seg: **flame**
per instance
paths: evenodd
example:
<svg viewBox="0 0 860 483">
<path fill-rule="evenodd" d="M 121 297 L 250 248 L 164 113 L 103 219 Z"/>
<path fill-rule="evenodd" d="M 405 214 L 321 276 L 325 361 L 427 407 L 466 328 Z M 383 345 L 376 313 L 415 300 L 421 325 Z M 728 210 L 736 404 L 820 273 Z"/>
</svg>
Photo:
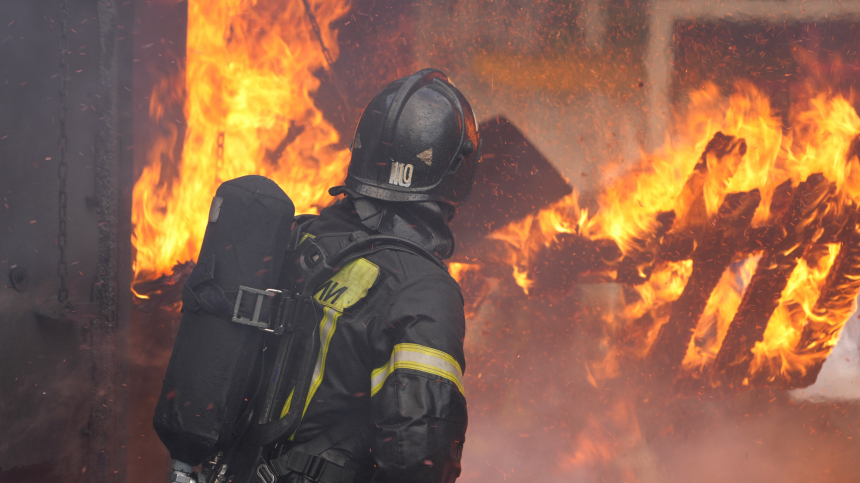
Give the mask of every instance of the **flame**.
<svg viewBox="0 0 860 483">
<path fill-rule="evenodd" d="M 660 326 L 668 320 L 669 314 L 665 309 L 667 304 L 676 300 L 682 292 L 693 270 L 692 260 L 685 260 L 678 262 L 671 262 L 658 266 L 648 281 L 640 285 L 633 286 L 640 299 L 626 306 L 624 312 L 624 317 L 628 322 L 628 329 L 630 333 L 626 336 L 628 349 L 635 357 L 645 357 L 658 332 Z M 631 321 L 642 320 L 645 316 L 654 322 L 641 326 L 637 326 Z"/>
<path fill-rule="evenodd" d="M 476 271 L 480 268 L 480 264 L 460 263 L 456 262 L 448 263 L 448 269 L 449 273 L 458 283 L 462 282 L 463 278 L 466 273 Z"/>
<path fill-rule="evenodd" d="M 613 240 L 626 258 L 646 260 L 638 265 L 644 283 L 632 286 L 638 296 L 628 302 L 622 317 L 626 331 L 613 329 L 616 342 L 625 348 L 608 351 L 606 358 L 645 359 L 661 325 L 669 319 L 672 303 L 680 296 L 693 269 L 691 260 L 669 262 L 645 256 L 656 248 L 662 227 L 658 215 L 672 211 L 676 217 L 669 234 L 704 233 L 728 194 L 759 189 L 762 199 L 752 219 L 752 227 L 777 223 L 770 209 L 776 187 L 788 180 L 794 188 L 814 173 L 822 173 L 835 190 L 820 213 L 834 216 L 860 204 L 860 163 L 848 159 L 852 143 L 860 132 L 860 119 L 847 98 L 826 92 L 813 95 L 790 116 L 788 129 L 783 126 L 783 118 L 772 109 L 767 96 L 749 83 L 739 82 L 730 96 L 723 96 L 714 84 L 689 94 L 689 108 L 676 113 L 676 129 L 657 153 L 642 153 L 639 166 L 610 184 L 598 196 L 599 209 L 592 215 L 578 206 L 576 193 L 536 214 L 497 230 L 489 237 L 506 243 L 510 251 L 506 257 L 517 283 L 527 295 L 536 286 L 535 262 L 542 250 L 557 243 L 561 234 L 575 234 L 589 240 Z M 827 356 L 849 314 L 849 307 L 821 314 L 813 310 L 838 250 L 839 244 L 827 246 L 827 255 L 800 259 L 761 340 L 752 349 L 753 359 L 748 375 L 767 381 L 796 377 Z M 761 255 L 749 253 L 727 269 L 711 294 L 690 340 L 681 369 L 689 374 L 701 374 L 713 363 Z M 824 349 L 801 355 L 798 345 L 801 333 L 811 320 L 826 325 Z M 720 132 L 731 137 L 718 149 L 708 151 L 709 142 Z M 601 268 L 613 278 L 617 266 L 610 261 Z M 826 227 L 821 226 L 808 243 L 813 243 Z M 651 267 L 650 275 L 642 267 Z"/>
<path fill-rule="evenodd" d="M 724 271 L 718 284 L 709 299 L 691 340 L 682 366 L 688 370 L 702 372 L 706 366 L 714 361 L 733 318 L 741 302 L 743 292 L 750 282 L 762 254 L 756 254 L 738 264 L 734 264 Z"/>
<path fill-rule="evenodd" d="M 796 349 L 807 320 L 822 319 L 813 310 L 829 270 L 835 260 L 840 249 L 839 244 L 827 244 L 825 253 L 810 260 L 802 259 L 788 280 L 788 284 L 781 297 L 780 304 L 769 320 L 763 341 L 757 342 L 752 350 L 755 356 L 751 369 L 752 374 L 763 372 L 770 381 L 774 380 L 779 376 L 789 378 L 796 373 L 805 374 L 808 363 L 823 359 L 819 357 L 811 357 L 797 353 Z M 841 328 L 853 311 L 853 307 L 848 313 L 828 314 Z M 836 342 L 836 337 L 827 342 L 832 347 Z"/>
<path fill-rule="evenodd" d="M 340 136 L 315 106 L 312 96 L 321 83 L 313 73 L 327 67 L 320 45 L 311 28 L 303 2 L 286 2 L 274 0 L 189 0 L 188 11 L 187 66 L 182 84 L 183 75 L 163 79 L 151 95 L 150 116 L 155 122 L 162 121 L 166 104 L 186 93 L 184 107 L 186 126 L 181 160 L 172 159 L 178 131 L 174 128 L 163 134 L 150 148 L 148 162 L 133 191 L 133 212 L 136 279 L 153 278 L 169 271 L 175 263 L 194 259 L 202 241 L 210 201 L 221 182 L 248 174 L 264 175 L 276 181 L 292 199 L 299 213 L 315 213 L 331 201 L 325 189 L 343 180 L 350 155 L 347 150 L 337 148 Z M 321 30 L 322 39 L 335 58 L 338 54 L 336 37 L 329 25 L 349 9 L 344 2 L 310 0 L 309 4 Z M 178 172 L 172 177 L 168 168 L 178 165 Z"/>
<path fill-rule="evenodd" d="M 589 224 L 586 210 L 580 210 L 578 203 L 578 194 L 574 192 L 541 211 L 536 215 L 530 215 L 521 220 L 513 222 L 506 226 L 489 234 L 488 238 L 505 242 L 511 249 L 506 251 L 506 257 L 512 268 L 512 274 L 515 281 L 527 296 L 535 281 L 529 276 L 528 269 L 536 255 L 544 248 L 551 246 L 557 239 L 557 235 L 564 233 L 578 233 L 583 230 L 588 230 Z"/>
<path fill-rule="evenodd" d="M 558 469 L 563 474 L 568 474 L 575 470 L 585 470 L 589 473 L 600 473 L 601 469 L 609 467 L 620 473 L 623 481 L 639 481 L 636 477 L 638 468 L 637 459 L 643 458 L 642 435 L 633 404 L 623 398 L 609 403 L 601 414 L 592 414 L 588 417 L 585 427 L 577 436 L 571 452 L 560 459 Z"/>
<path fill-rule="evenodd" d="M 787 180 L 795 187 L 813 173 L 821 173 L 834 187 L 823 213 L 837 214 L 860 203 L 860 163 L 846 161 L 853 142 L 860 131 L 860 119 L 846 97 L 826 92 L 809 95 L 783 127 L 783 117 L 772 109 L 768 97 L 749 83 L 739 82 L 727 97 L 711 84 L 689 94 L 688 109 L 677 111 L 674 130 L 657 153 L 641 153 L 641 164 L 610 184 L 597 197 L 597 210 L 581 209 L 576 192 L 539 212 L 489 234 L 503 248 L 494 256 L 508 265 L 514 282 L 529 296 L 540 285 L 535 265 L 545 251 L 571 239 L 614 243 L 625 260 L 635 260 L 640 279 L 609 332 L 602 361 L 588 361 L 599 377 L 615 377 L 620 361 L 644 359 L 694 270 L 691 260 L 662 260 L 655 251 L 664 235 L 692 234 L 696 245 L 728 194 L 758 189 L 762 200 L 752 219 L 753 227 L 775 223 L 771 208 L 776 187 Z M 315 213 L 330 201 L 325 189 L 343 179 L 350 153 L 339 147 L 341 137 L 315 106 L 313 96 L 321 83 L 313 73 L 328 68 L 321 47 L 311 28 L 304 2 L 281 2 L 273 0 L 189 1 L 187 69 L 161 81 L 151 95 L 150 116 L 163 130 L 148 152 L 149 161 L 133 191 L 133 212 L 136 280 L 149 279 L 168 272 L 176 263 L 195 259 L 205 228 L 205 216 L 212 195 L 220 182 L 250 173 L 271 177 L 292 197 L 298 212 Z M 839 249 L 833 244 L 826 255 L 801 259 L 792 274 L 762 340 L 755 345 L 749 375 L 765 380 L 794 377 L 826 357 L 848 315 L 845 309 L 815 312 L 815 304 Z M 747 253 L 726 270 L 710 297 L 690 339 L 682 367 L 689 373 L 704 374 L 718 353 L 744 289 L 749 284 L 757 258 Z M 329 24 L 347 12 L 347 5 L 319 0 L 308 4 L 318 22 L 322 39 L 336 58 L 338 44 Z M 804 328 L 813 323 L 827 327 L 814 353 L 801 353 L 798 345 Z M 168 107 L 183 101 L 186 124 L 180 161 L 173 158 L 181 131 L 167 116 Z M 598 260 L 593 271 L 603 272 L 603 281 L 618 276 L 619 260 Z M 458 280 L 476 278 L 481 266 L 451 264 L 451 274 Z M 718 131 L 731 137 L 722 151 L 707 150 Z M 675 213 L 671 229 L 661 213 Z"/>
</svg>

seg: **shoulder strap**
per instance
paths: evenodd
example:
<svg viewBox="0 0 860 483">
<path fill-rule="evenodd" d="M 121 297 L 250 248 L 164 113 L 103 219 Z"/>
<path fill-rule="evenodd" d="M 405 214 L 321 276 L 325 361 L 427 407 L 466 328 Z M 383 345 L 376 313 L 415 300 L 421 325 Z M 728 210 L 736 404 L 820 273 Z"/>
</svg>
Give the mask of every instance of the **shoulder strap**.
<svg viewBox="0 0 860 483">
<path fill-rule="evenodd" d="M 369 235 L 361 230 L 353 232 L 333 233 L 316 236 L 315 241 L 322 242 L 325 238 L 336 237 L 347 240 L 338 251 L 331 253 L 326 252 L 329 265 L 333 267 L 339 267 L 352 260 L 385 249 L 389 249 L 403 251 L 420 256 L 432 262 L 447 272 L 447 266 L 431 252 L 418 244 L 407 239 L 391 235 L 380 234 L 376 235 Z"/>
<path fill-rule="evenodd" d="M 442 269 L 447 271 L 445 264 L 435 256 L 432 252 L 409 240 L 391 235 L 369 235 L 361 230 L 353 232 L 336 232 L 323 234 L 307 238 L 296 247 L 301 265 L 306 274 L 303 278 L 301 293 L 308 294 L 340 268 L 351 261 L 385 249 L 403 251 L 420 256 L 434 263 Z"/>
</svg>

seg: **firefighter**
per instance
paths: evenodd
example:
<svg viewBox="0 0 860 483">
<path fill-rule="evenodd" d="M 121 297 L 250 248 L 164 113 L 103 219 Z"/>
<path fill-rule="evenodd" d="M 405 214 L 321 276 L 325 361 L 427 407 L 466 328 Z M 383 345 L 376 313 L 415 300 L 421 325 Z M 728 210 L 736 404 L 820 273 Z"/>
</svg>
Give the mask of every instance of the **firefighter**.
<svg viewBox="0 0 860 483">
<path fill-rule="evenodd" d="M 270 465 L 280 481 L 364 482 L 452 482 L 458 477 L 467 423 L 466 399 L 463 385 L 465 321 L 463 299 L 457 282 L 450 276 L 441 260 L 451 257 L 455 244 L 449 224 L 459 205 L 468 200 L 481 147 L 476 117 L 462 93 L 438 70 L 426 69 L 393 82 L 376 95 L 364 110 L 351 145 L 352 154 L 345 185 L 329 189 L 331 195 L 346 195 L 316 217 L 298 217 L 297 236 L 343 244 L 338 234 L 386 235 L 410 241 L 418 250 L 381 249 L 348 263 L 317 289 L 314 298 L 322 308 L 318 357 L 299 428 L 285 445 Z"/>
</svg>

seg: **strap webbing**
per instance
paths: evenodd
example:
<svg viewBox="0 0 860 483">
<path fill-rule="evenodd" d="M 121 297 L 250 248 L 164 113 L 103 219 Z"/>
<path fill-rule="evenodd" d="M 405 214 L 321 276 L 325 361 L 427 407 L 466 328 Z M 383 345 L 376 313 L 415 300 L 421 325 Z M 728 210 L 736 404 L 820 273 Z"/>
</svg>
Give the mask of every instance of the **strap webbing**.
<svg viewBox="0 0 860 483">
<path fill-rule="evenodd" d="M 298 473 L 321 483 L 352 483 L 361 471 L 360 464 L 343 457 L 343 461 L 336 462 L 321 455 L 342 441 L 361 430 L 363 425 L 351 420 L 345 420 L 326 430 L 310 441 L 297 445 L 279 457 L 271 460 L 269 464 L 277 475 L 281 476 L 293 473 Z"/>
</svg>

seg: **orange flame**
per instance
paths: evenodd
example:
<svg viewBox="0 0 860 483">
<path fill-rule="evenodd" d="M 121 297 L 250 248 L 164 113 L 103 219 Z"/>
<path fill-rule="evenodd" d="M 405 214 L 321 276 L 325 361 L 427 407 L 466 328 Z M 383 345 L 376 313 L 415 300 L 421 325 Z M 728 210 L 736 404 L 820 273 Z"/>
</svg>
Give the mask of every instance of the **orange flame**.
<svg viewBox="0 0 860 483">
<path fill-rule="evenodd" d="M 810 357 L 795 353 L 806 321 L 821 319 L 813 310 L 828 272 L 835 260 L 840 248 L 838 244 L 828 244 L 824 254 L 812 260 L 801 260 L 789 279 L 787 287 L 783 292 L 780 304 L 768 322 L 764 340 L 756 343 L 752 351 L 755 356 L 750 370 L 754 374 L 764 371 L 771 382 L 779 376 L 788 378 L 794 374 L 804 375 L 809 362 L 823 360 L 818 357 Z M 841 328 L 853 311 L 853 305 L 848 313 L 827 314 L 838 320 L 831 321 Z M 838 339 L 834 338 L 827 342 L 832 347 Z"/>
<path fill-rule="evenodd" d="M 449 273 L 458 283 L 462 281 L 463 277 L 466 273 L 478 270 L 481 266 L 477 264 L 464 263 L 450 262 L 448 266 Z"/>
<path fill-rule="evenodd" d="M 265 175 L 277 182 L 292 199 L 299 213 L 314 213 L 330 201 L 325 189 L 343 180 L 350 153 L 337 147 L 340 137 L 315 106 L 312 96 L 321 83 L 312 73 L 326 66 L 320 45 L 311 29 L 303 3 L 270 0 L 189 0 L 188 21 L 185 115 L 187 128 L 177 177 L 162 177 L 162 162 L 176 163 L 171 154 L 177 132 L 161 137 L 150 150 L 149 161 L 133 191 L 134 245 L 137 251 L 133 269 L 138 280 L 169 272 L 175 263 L 195 259 L 206 227 L 206 215 L 213 194 L 222 181 L 249 174 Z M 317 19 L 324 42 L 336 58 L 338 43 L 329 23 L 344 14 L 349 7 L 342 2 L 310 0 L 310 6 Z M 159 121 L 168 97 L 181 95 L 182 84 L 175 79 L 165 79 L 151 96 L 150 117 Z"/>
<path fill-rule="evenodd" d="M 841 211 L 860 202 L 860 167 L 847 159 L 851 144 L 860 131 L 860 119 L 848 100 L 840 95 L 819 94 L 810 97 L 808 104 L 791 115 L 789 129 L 784 129 L 782 118 L 773 111 L 767 96 L 748 83 L 739 83 L 728 99 L 722 96 L 716 86 L 710 85 L 690 94 L 690 106 L 677 115 L 675 131 L 658 153 L 643 153 L 641 165 L 605 188 L 599 195 L 599 209 L 592 216 L 578 207 L 575 194 L 527 218 L 497 230 L 489 237 L 506 242 L 510 248 L 509 261 L 516 281 L 526 293 L 535 285 L 532 263 L 542 248 L 554 244 L 561 233 L 575 233 L 590 239 L 612 239 L 626 257 L 640 253 L 658 228 L 657 214 L 672 210 L 676 215 L 675 229 L 705 228 L 728 194 L 759 189 L 762 199 L 752 221 L 753 226 L 774 223 L 770 211 L 775 188 L 788 179 L 794 187 L 816 172 L 835 185 L 835 196 L 828 200 L 828 213 Z M 790 374 L 804 374 L 804 367 L 820 362 L 827 354 L 801 355 L 796 347 L 806 321 L 823 319 L 812 311 L 839 246 L 833 244 L 826 255 L 812 261 L 800 260 L 761 341 L 755 345 L 750 372 L 771 381 L 777 376 L 788 379 Z M 690 260 L 679 262 L 656 262 L 647 282 L 633 287 L 640 297 L 630 302 L 622 315 L 630 332 L 624 350 L 636 359 L 646 356 L 660 326 L 668 320 L 670 304 L 680 296 L 693 269 Z M 685 371 L 697 373 L 713 362 L 755 268 L 758 254 L 726 271 L 710 298 L 689 345 L 683 365 Z M 708 172 L 700 187 L 702 208 L 698 213 L 685 192 L 690 176 L 717 131 L 745 140 L 746 145 L 719 159 L 712 153 L 705 157 Z M 850 312 L 829 313 L 829 335 L 831 348 Z M 650 317 L 647 328 L 639 326 L 647 313 Z M 610 357 L 617 357 L 617 351 L 609 351 Z"/>
<path fill-rule="evenodd" d="M 726 269 L 709 299 L 691 340 L 682 366 L 688 370 L 701 371 L 715 359 L 728 330 L 729 326 L 740 304 L 744 290 L 752 278 L 761 255 L 755 255 L 748 258 L 738 267 L 730 267 Z"/>
</svg>

